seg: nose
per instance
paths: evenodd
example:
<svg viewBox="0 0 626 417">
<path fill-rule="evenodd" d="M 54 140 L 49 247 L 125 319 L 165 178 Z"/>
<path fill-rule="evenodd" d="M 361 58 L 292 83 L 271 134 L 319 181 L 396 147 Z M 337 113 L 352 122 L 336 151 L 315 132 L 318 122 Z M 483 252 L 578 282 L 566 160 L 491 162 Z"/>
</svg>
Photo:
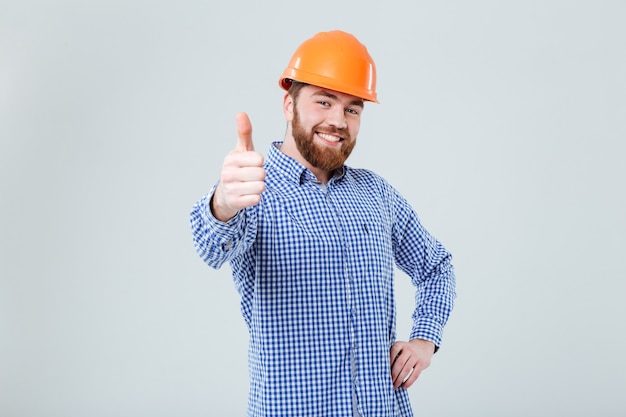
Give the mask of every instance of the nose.
<svg viewBox="0 0 626 417">
<path fill-rule="evenodd" d="M 347 128 L 347 123 L 344 109 L 340 106 L 334 106 L 330 111 L 328 115 L 327 120 L 328 124 L 333 126 L 339 129 L 343 129 Z"/>
</svg>

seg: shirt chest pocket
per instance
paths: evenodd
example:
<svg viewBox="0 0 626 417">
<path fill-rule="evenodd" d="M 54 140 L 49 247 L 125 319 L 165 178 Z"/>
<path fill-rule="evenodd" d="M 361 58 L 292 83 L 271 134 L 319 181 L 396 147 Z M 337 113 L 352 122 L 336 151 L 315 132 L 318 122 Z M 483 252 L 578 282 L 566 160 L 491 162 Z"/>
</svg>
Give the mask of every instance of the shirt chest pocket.
<svg viewBox="0 0 626 417">
<path fill-rule="evenodd" d="M 387 277 L 391 276 L 393 265 L 393 254 L 391 232 L 391 227 L 381 222 L 363 220 L 353 226 L 352 237 L 350 245 L 352 258 L 366 276 Z"/>
</svg>

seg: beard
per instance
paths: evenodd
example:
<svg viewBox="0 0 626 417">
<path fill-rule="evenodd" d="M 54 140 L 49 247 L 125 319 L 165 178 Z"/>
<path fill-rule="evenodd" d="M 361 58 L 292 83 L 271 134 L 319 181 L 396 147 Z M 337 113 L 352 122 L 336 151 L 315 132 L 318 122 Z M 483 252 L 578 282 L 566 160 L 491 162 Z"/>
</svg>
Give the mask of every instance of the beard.
<svg viewBox="0 0 626 417">
<path fill-rule="evenodd" d="M 317 125 L 308 131 L 302 126 L 297 109 L 294 105 L 294 114 L 292 122 L 292 134 L 297 148 L 301 155 L 314 167 L 324 171 L 331 172 L 343 166 L 356 144 L 356 140 L 351 137 L 347 129 L 338 129 L 333 126 L 322 128 Z M 332 133 L 341 135 L 342 139 L 341 147 L 333 148 L 320 146 L 315 143 L 314 137 L 316 131 L 324 133 Z"/>
</svg>

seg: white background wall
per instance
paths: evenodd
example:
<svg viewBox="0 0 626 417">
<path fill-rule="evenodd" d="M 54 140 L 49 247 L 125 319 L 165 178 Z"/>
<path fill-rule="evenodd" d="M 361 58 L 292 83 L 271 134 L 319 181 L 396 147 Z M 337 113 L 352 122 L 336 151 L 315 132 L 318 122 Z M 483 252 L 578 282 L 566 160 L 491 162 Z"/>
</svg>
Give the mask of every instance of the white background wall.
<svg viewBox="0 0 626 417">
<path fill-rule="evenodd" d="M 358 143 L 350 165 L 371 168 L 385 177 L 413 203 L 427 226 L 455 255 L 459 300 L 445 333 L 444 346 L 411 392 L 417 416 L 626 416 L 625 234 L 626 48 L 626 1 L 373 1 L 347 2 L 229 1 L 1 1 L 0 11 L 0 416 L 244 416 L 247 393 L 247 336 L 228 266 L 217 272 L 204 265 L 193 250 L 187 212 L 217 178 L 223 157 L 236 143 L 234 113 L 246 110 L 252 119 L 256 147 L 263 151 L 284 133 L 278 77 L 298 44 L 319 31 L 339 28 L 356 34 L 377 61 L 380 105 L 367 105 Z M 408 336 L 412 298 L 409 279 L 398 274 L 399 334 Z"/>
</svg>

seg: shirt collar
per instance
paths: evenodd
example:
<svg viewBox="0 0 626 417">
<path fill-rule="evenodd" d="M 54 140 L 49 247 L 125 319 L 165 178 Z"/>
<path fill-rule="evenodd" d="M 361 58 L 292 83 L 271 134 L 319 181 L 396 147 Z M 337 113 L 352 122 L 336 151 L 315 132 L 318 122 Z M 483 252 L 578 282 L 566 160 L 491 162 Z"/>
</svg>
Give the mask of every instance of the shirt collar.
<svg viewBox="0 0 626 417">
<path fill-rule="evenodd" d="M 284 175 L 289 180 L 296 184 L 301 185 L 305 182 L 316 182 L 318 181 L 314 174 L 303 165 L 294 159 L 280 151 L 280 148 L 283 142 L 282 141 L 272 142 L 272 145 L 269 151 L 268 162 Z M 335 174 L 329 182 L 338 181 L 345 175 L 346 170 L 346 166 L 342 166 L 336 170 Z"/>
</svg>

